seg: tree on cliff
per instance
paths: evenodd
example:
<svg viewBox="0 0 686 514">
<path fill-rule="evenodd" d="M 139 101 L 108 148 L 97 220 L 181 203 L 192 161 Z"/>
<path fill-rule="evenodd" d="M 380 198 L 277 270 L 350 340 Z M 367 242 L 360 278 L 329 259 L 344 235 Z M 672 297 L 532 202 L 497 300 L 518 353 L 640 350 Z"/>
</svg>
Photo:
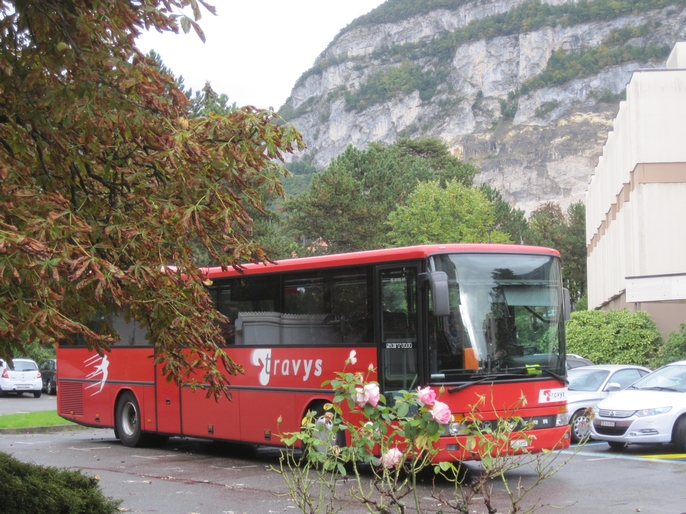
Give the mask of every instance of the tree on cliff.
<svg viewBox="0 0 686 514">
<path fill-rule="evenodd" d="M 248 108 L 220 114 L 191 117 L 191 104 L 172 78 L 135 47 L 135 39 L 145 27 L 171 32 L 195 30 L 202 39 L 199 3 L 213 12 L 202 0 L 148 0 L 144 3 L 37 0 L 30 2 L 0 0 L 0 277 L 0 356 L 6 358 L 21 351 L 23 344 L 37 340 L 47 344 L 78 336 L 100 353 L 118 338 L 111 326 L 98 333 L 88 328 L 88 321 L 97 313 L 122 312 L 147 326 L 157 363 L 179 380 L 197 372 L 213 394 L 228 393 L 222 367 L 232 374 L 241 368 L 216 346 L 224 342 L 215 324 L 223 317 L 212 308 L 192 248 L 200 244 L 211 258 L 223 266 L 269 259 L 262 248 L 250 238 L 252 222 L 247 209 L 262 209 L 263 193 L 281 192 L 282 168 L 273 163 L 294 147 L 303 147 L 300 135 L 290 126 L 274 123 L 274 112 Z"/>
<path fill-rule="evenodd" d="M 326 243 L 326 252 L 352 251 L 379 248 L 389 245 L 387 220 L 390 213 L 403 204 L 420 182 L 438 180 L 442 188 L 451 179 L 470 186 L 478 170 L 474 166 L 462 162 L 450 155 L 446 146 L 442 142 L 430 139 L 414 141 L 402 139 L 388 147 L 372 142 L 366 150 L 360 150 L 350 146 L 339 156 L 333 160 L 324 172 L 314 177 L 309 190 L 286 203 L 285 208 L 288 214 L 288 227 L 297 231 L 308 241 L 319 240 Z"/>
</svg>

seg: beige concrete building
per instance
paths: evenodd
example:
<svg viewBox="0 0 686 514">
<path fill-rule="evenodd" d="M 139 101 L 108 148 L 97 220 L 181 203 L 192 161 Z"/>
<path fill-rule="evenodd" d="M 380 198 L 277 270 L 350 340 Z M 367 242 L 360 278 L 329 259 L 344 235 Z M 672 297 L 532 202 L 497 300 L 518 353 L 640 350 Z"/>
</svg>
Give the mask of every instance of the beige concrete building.
<svg viewBox="0 0 686 514">
<path fill-rule="evenodd" d="M 666 68 L 634 72 L 626 90 L 626 101 L 622 102 L 586 194 L 586 225 L 588 268 L 588 309 L 618 309 L 641 310 L 649 313 L 665 336 L 686 321 L 686 43 L 678 43 L 668 58 Z"/>
</svg>

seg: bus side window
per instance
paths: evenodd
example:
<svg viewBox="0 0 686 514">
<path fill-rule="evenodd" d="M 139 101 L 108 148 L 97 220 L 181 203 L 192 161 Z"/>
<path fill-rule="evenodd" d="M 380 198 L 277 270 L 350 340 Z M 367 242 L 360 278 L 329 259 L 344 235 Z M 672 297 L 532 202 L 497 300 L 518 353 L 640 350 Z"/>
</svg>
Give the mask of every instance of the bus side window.
<svg viewBox="0 0 686 514">
<path fill-rule="evenodd" d="M 345 269 L 337 271 L 333 274 L 331 292 L 332 315 L 340 324 L 340 331 L 342 335 L 342 343 L 347 345 L 364 344 L 370 344 L 374 342 L 373 331 L 373 318 L 370 311 L 370 306 L 373 302 L 372 279 L 372 272 L 370 268 L 363 268 L 359 269 Z"/>
<path fill-rule="evenodd" d="M 235 323 L 238 313 L 236 306 L 231 300 L 231 283 L 225 281 L 214 284 L 210 287 L 210 295 L 217 310 L 228 318 L 228 322 L 218 323 L 218 328 L 220 332 L 225 340 L 227 345 L 235 344 Z"/>
</svg>

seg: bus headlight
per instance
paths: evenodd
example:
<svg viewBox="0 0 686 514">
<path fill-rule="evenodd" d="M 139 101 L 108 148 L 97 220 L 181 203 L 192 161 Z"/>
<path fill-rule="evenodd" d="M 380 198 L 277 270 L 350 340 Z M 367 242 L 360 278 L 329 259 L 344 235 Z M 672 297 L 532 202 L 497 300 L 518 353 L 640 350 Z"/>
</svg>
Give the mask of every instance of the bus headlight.
<svg viewBox="0 0 686 514">
<path fill-rule="evenodd" d="M 565 426 L 569 424 L 569 417 L 567 407 L 568 406 L 564 405 L 559 407 L 558 413 L 556 417 L 556 426 L 560 427 L 561 426 Z"/>
<path fill-rule="evenodd" d="M 454 414 L 450 423 L 443 425 L 447 433 L 452 436 L 467 435 L 469 434 L 469 429 L 465 421 L 464 415 L 458 414 Z"/>
</svg>

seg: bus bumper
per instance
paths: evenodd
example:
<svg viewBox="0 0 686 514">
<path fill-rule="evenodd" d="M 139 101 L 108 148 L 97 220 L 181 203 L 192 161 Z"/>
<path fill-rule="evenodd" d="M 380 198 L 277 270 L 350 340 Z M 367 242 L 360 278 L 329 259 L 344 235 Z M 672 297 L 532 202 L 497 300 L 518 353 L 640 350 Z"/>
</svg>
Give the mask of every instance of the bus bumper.
<svg viewBox="0 0 686 514">
<path fill-rule="evenodd" d="M 497 444 L 493 443 L 492 439 L 480 438 L 473 436 L 442 436 L 435 445 L 437 452 L 431 460 L 436 463 L 445 462 L 479 460 L 487 454 L 494 456 L 540 453 L 545 450 L 562 450 L 570 447 L 570 435 L 569 426 L 558 427 L 542 429 L 513 433 L 511 437 Z"/>
</svg>

